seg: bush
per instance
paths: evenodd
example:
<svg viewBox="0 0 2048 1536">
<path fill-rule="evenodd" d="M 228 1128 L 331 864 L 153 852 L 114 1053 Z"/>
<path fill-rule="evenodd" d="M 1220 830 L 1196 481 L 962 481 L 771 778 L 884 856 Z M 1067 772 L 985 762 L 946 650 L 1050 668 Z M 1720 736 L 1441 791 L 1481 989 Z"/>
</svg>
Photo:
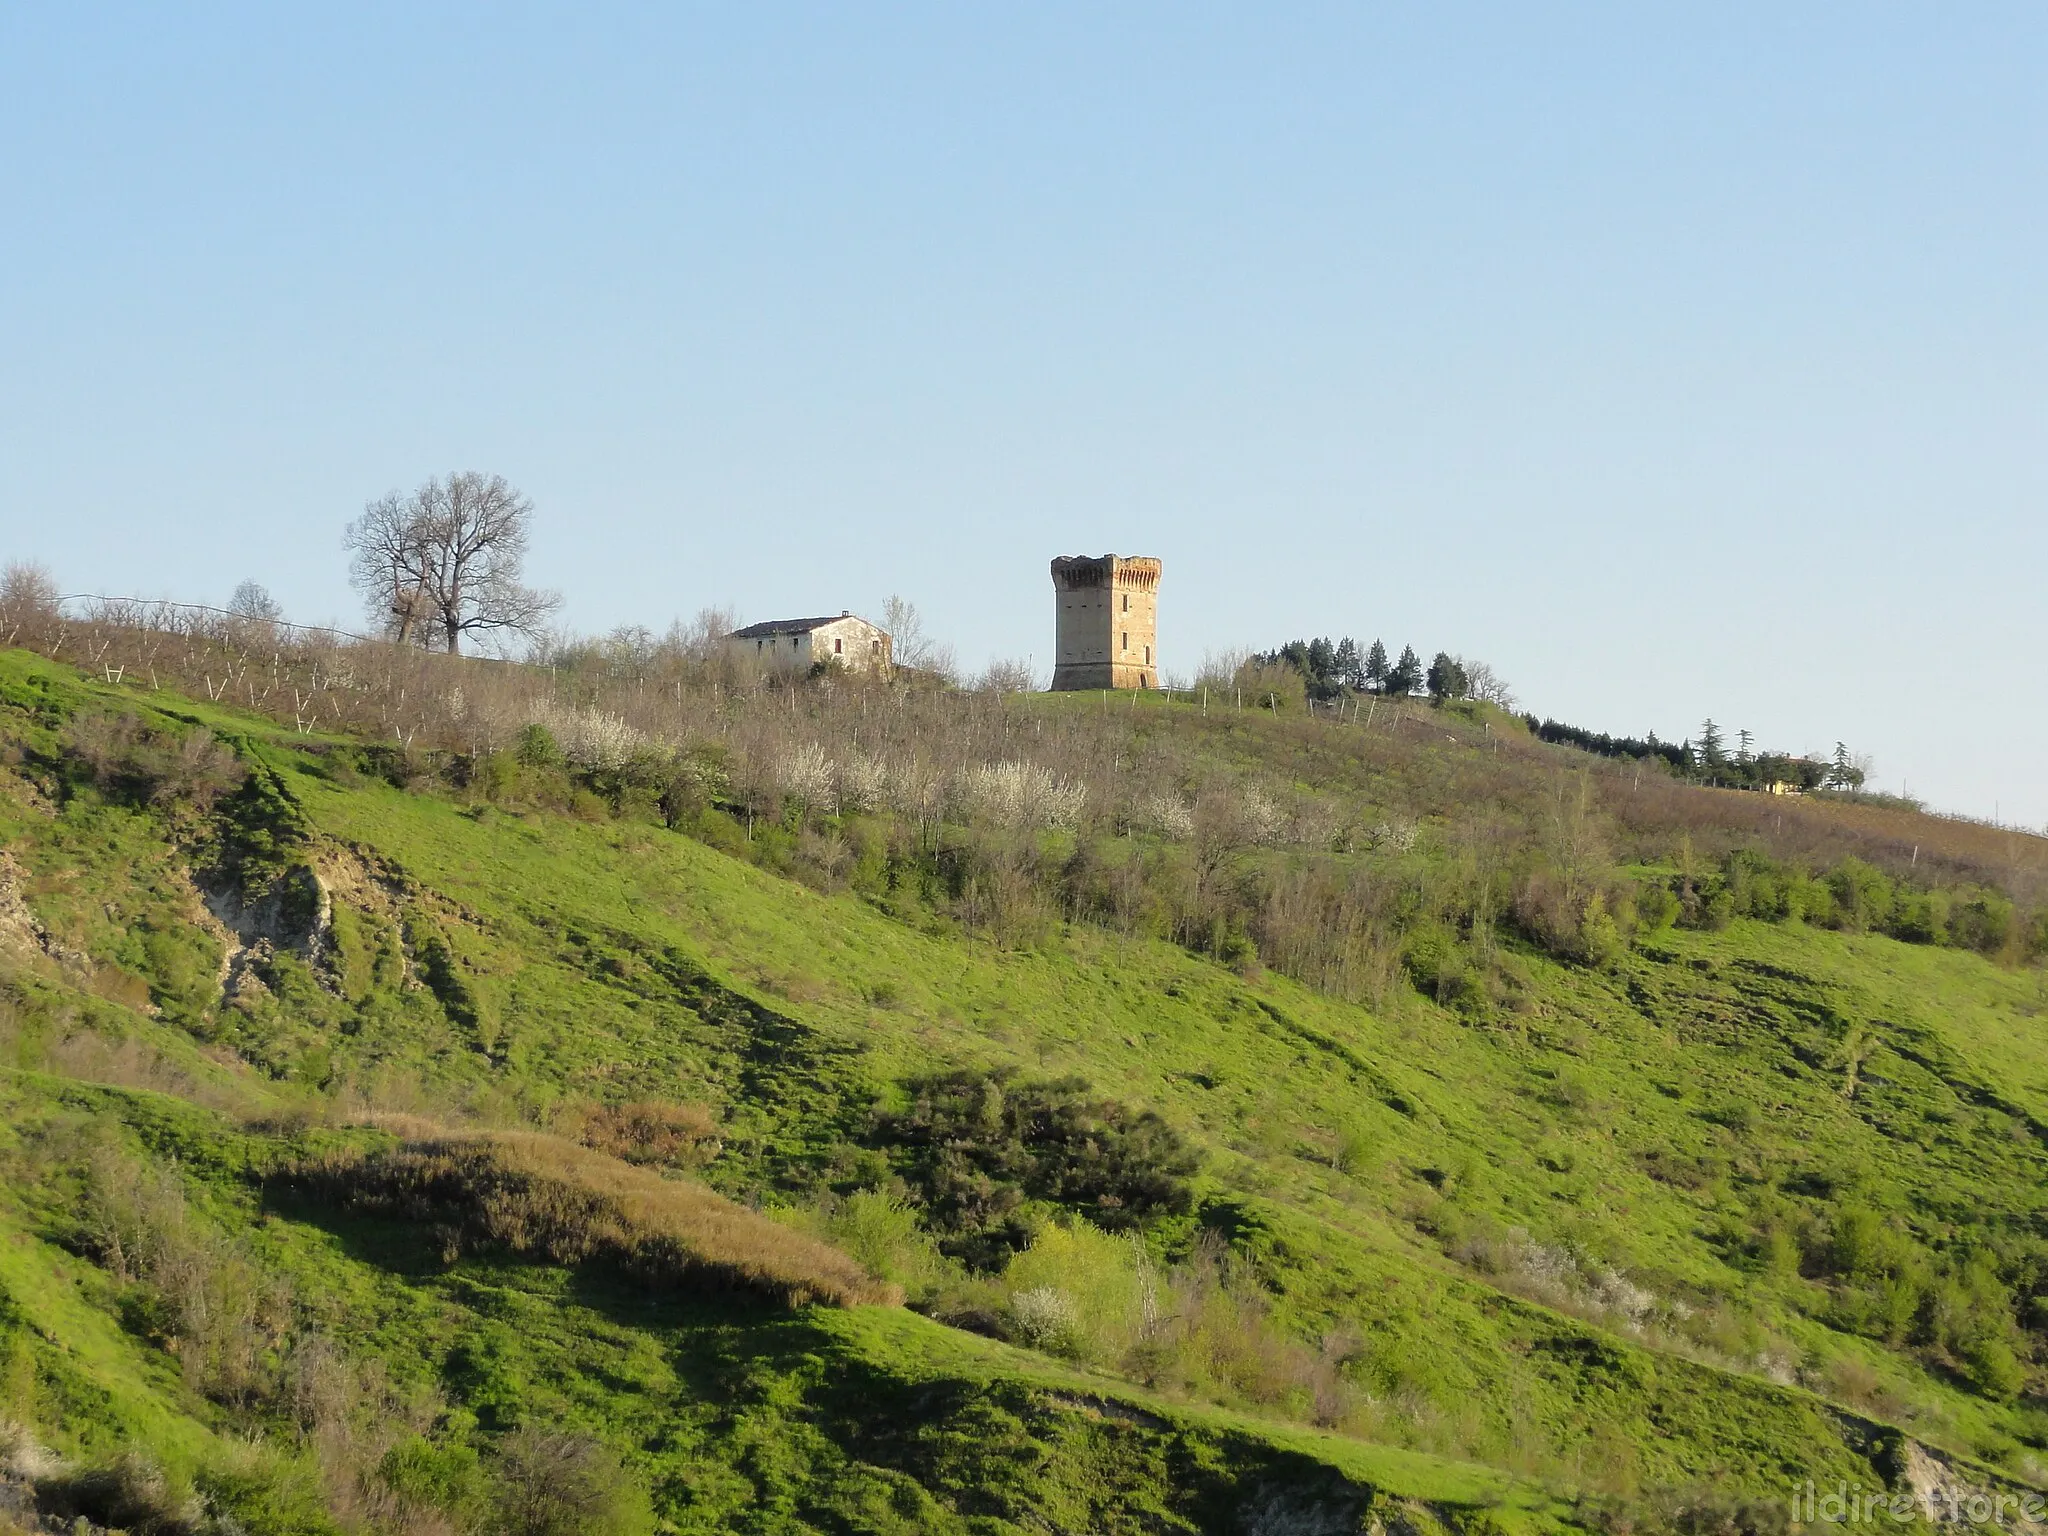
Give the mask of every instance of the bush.
<svg viewBox="0 0 2048 1536">
<path fill-rule="evenodd" d="M 1135 1235 L 1113 1236 L 1079 1219 L 1066 1224 L 1048 1223 L 1035 1234 L 1028 1248 L 1011 1257 L 1001 1280 L 1008 1295 L 1011 1319 L 1021 1341 L 1050 1352 L 1088 1361 L 1116 1362 L 1136 1343 L 1160 1312 L 1158 1278 Z"/>
<path fill-rule="evenodd" d="M 276 1387 L 277 1357 L 292 1318 L 289 1288 L 266 1273 L 240 1246 L 220 1235 L 189 1209 L 176 1171 L 145 1164 L 109 1149 L 96 1157 L 89 1168 L 85 1214 L 89 1239 L 116 1280 L 140 1283 L 144 1291 L 127 1298 L 131 1323 L 175 1352 L 192 1387 L 217 1400 L 244 1403 L 265 1399 Z"/>
<path fill-rule="evenodd" d="M 1403 964 L 1417 989 L 1441 1001 L 1446 988 L 1463 972 L 1464 963 L 1456 934 L 1444 924 L 1430 923 L 1418 927 L 1409 934 L 1402 950 Z"/>
<path fill-rule="evenodd" d="M 500 1446 L 491 1466 L 495 1495 L 491 1529 L 500 1536 L 638 1536 L 654 1527 L 646 1496 L 601 1443 L 586 1436 L 527 1427 L 510 1434 Z"/>
<path fill-rule="evenodd" d="M 1895 893 L 1886 932 L 1905 942 L 1940 945 L 1949 938 L 1948 901 L 1942 893 L 1900 891 Z"/>
<path fill-rule="evenodd" d="M 1980 1394 L 1998 1401 L 2009 1401 L 2017 1397 L 2026 1382 L 2026 1373 L 2014 1350 L 2004 1337 L 1986 1332 L 1972 1339 L 1965 1345 L 1962 1353 L 1966 1377 Z"/>
<path fill-rule="evenodd" d="M 1049 1353 L 1078 1358 L 1087 1353 L 1086 1340 L 1072 1297 L 1064 1290 L 1050 1285 L 1012 1292 L 1009 1298 L 1011 1321 L 1020 1341 L 1026 1345 Z"/>
<path fill-rule="evenodd" d="M 140 1536 L 171 1536 L 196 1529 L 202 1513 L 189 1491 L 175 1486 L 161 1465 L 145 1452 L 132 1449 L 107 1462 L 57 1476 L 38 1479 L 36 1494 L 48 1513 L 62 1519 L 87 1521 Z"/>
<path fill-rule="evenodd" d="M 946 1274 L 947 1265 L 919 1219 L 917 1212 L 899 1198 L 879 1191 L 869 1190 L 856 1192 L 826 1209 L 822 1222 L 824 1235 L 880 1281 L 898 1286 L 913 1300 L 928 1295 Z"/>
<path fill-rule="evenodd" d="M 486 1501 L 483 1470 L 476 1452 L 466 1444 L 437 1445 L 419 1434 L 411 1434 L 387 1449 L 378 1461 L 377 1478 L 399 1509 L 401 1518 L 437 1513 L 452 1518 L 459 1526 L 469 1525 Z"/>
<path fill-rule="evenodd" d="M 1588 900 L 1580 916 L 1573 958 L 1593 969 L 1608 969 L 1627 952 L 1627 942 L 1620 924 L 1610 911 L 1605 897 L 1596 891 Z"/>
<path fill-rule="evenodd" d="M 1988 955 L 1998 955 L 2008 948 L 2016 931 L 2016 914 L 2012 903 L 1996 893 L 1987 891 L 1979 893 L 1951 909 L 1949 920 L 1949 937 L 1952 944 Z"/>
<path fill-rule="evenodd" d="M 1681 908 L 1677 896 L 1662 881 L 1654 881 L 1644 885 L 1637 898 L 1637 908 L 1643 932 L 1652 934 L 1662 932 L 1672 927 L 1680 915 Z"/>
<path fill-rule="evenodd" d="M 6 1326 L 0 1333 L 0 1424 L 31 1425 L 37 1423 L 37 1370 L 29 1333 L 25 1327 Z"/>
<path fill-rule="evenodd" d="M 966 1069 L 912 1082 L 912 1104 L 903 1113 L 878 1115 L 869 1134 L 873 1143 L 892 1153 L 946 1252 L 984 1270 L 999 1268 L 1031 1235 L 1021 1210 L 1028 1201 L 1042 1201 L 1087 1218 L 1104 1230 L 1130 1230 L 1157 1217 L 1184 1213 L 1192 1208 L 1191 1177 L 1199 1164 L 1195 1153 L 1161 1116 L 1093 1096 L 1089 1084 L 1076 1076 L 1052 1081 L 1020 1081 L 1008 1067 L 985 1072 Z"/>
<path fill-rule="evenodd" d="M 240 785 L 247 775 L 233 752 L 202 727 L 180 735 L 146 729 L 134 714 L 85 713 L 74 718 L 65 734 L 65 759 L 107 797 L 135 804 L 167 805 L 184 800 L 203 810 Z"/>
<path fill-rule="evenodd" d="M 531 769 L 549 769 L 561 766 L 564 760 L 561 750 L 553 734 L 545 725 L 535 722 L 523 727 L 518 734 L 514 750 L 515 759 L 520 766 Z"/>
<path fill-rule="evenodd" d="M 1892 881 L 1880 871 L 1854 857 L 1843 860 L 1826 878 L 1834 900 L 1837 921 L 1842 927 L 1858 932 L 1882 926 L 1891 915 L 1895 893 Z"/>
</svg>

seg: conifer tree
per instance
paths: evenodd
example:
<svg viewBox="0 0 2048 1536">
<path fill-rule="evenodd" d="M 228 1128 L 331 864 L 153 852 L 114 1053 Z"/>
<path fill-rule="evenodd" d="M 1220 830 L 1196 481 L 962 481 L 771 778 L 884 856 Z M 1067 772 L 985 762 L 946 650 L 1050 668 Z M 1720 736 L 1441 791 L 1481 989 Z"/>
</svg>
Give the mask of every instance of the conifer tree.
<svg viewBox="0 0 2048 1536">
<path fill-rule="evenodd" d="M 1823 787 L 1834 789 L 1851 790 L 1860 788 L 1865 778 L 1865 772 L 1853 760 L 1845 744 L 1838 741 L 1828 772 L 1823 782 Z"/>
<path fill-rule="evenodd" d="M 1386 692 L 1395 696 L 1409 696 L 1423 683 L 1424 671 L 1419 658 L 1411 645 L 1404 645 L 1400 658 L 1386 676 Z"/>
<path fill-rule="evenodd" d="M 1426 680 L 1428 691 L 1432 699 L 1440 703 L 1447 699 L 1464 697 L 1469 688 L 1463 666 L 1447 653 L 1440 651 L 1434 657 L 1428 669 Z"/>
<path fill-rule="evenodd" d="M 1363 664 L 1356 642 L 1347 635 L 1337 645 L 1333 662 L 1333 677 L 1342 687 L 1356 691 L 1364 685 Z"/>
<path fill-rule="evenodd" d="M 1377 638 L 1372 642 L 1363 664 L 1363 673 L 1367 687 L 1379 691 L 1384 691 L 1390 669 L 1387 654 L 1383 643 Z"/>
<path fill-rule="evenodd" d="M 1710 773 L 1716 773 L 1725 766 L 1727 761 L 1724 736 L 1719 727 L 1710 718 L 1703 722 L 1700 733 L 1699 756 L 1703 767 Z"/>
</svg>

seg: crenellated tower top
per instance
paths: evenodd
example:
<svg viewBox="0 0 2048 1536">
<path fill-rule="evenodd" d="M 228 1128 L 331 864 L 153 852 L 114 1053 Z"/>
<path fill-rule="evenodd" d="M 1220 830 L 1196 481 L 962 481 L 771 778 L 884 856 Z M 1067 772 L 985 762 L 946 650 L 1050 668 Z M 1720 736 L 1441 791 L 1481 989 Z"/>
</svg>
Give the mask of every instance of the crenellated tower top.
<svg viewBox="0 0 2048 1536">
<path fill-rule="evenodd" d="M 1056 586 L 1071 590 L 1113 587 L 1151 591 L 1156 589 L 1163 569 L 1161 561 L 1151 557 L 1122 557 L 1111 554 L 1100 557 L 1064 556 L 1055 558 L 1051 563 L 1051 573 Z"/>
</svg>

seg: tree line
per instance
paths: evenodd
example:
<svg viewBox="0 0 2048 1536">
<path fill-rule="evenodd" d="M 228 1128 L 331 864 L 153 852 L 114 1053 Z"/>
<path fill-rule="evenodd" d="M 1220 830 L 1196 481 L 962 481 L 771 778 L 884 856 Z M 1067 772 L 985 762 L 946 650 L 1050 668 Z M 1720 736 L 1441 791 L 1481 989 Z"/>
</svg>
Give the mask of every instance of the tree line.
<svg viewBox="0 0 2048 1536">
<path fill-rule="evenodd" d="M 1509 707 L 1513 700 L 1507 685 L 1485 664 L 1439 650 L 1425 667 L 1413 645 L 1405 644 L 1393 660 L 1379 637 L 1363 648 L 1349 635 L 1334 642 L 1328 637 L 1292 640 L 1269 652 L 1254 654 L 1249 660 L 1253 666 L 1284 668 L 1300 674 L 1308 697 L 1322 703 L 1351 695 L 1409 697 L 1425 693 L 1434 701 L 1475 698 Z"/>
<path fill-rule="evenodd" d="M 1702 722 L 1697 743 L 1691 737 L 1676 743 L 1660 740 L 1653 730 L 1644 738 L 1610 735 L 1527 713 L 1521 717 L 1533 735 L 1546 742 L 1568 745 L 1606 758 L 1659 761 L 1681 779 L 1714 787 L 1805 792 L 1823 790 L 1849 793 L 1861 791 L 1868 778 L 1868 761 L 1850 752 L 1845 743 L 1838 742 L 1830 758 L 1822 759 L 1779 751 L 1757 750 L 1752 732 L 1739 729 L 1732 749 L 1723 728 L 1710 718 Z"/>
</svg>

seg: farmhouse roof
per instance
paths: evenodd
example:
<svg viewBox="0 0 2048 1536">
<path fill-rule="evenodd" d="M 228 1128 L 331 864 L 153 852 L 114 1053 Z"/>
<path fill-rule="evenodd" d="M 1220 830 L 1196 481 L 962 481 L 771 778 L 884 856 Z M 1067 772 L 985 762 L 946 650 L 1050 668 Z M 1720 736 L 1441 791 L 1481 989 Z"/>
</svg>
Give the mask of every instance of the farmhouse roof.
<svg viewBox="0 0 2048 1536">
<path fill-rule="evenodd" d="M 758 638 L 804 633 L 854 617 L 849 611 L 841 614 L 821 617 L 764 621 L 734 631 L 730 637 L 735 639 Z"/>
</svg>

